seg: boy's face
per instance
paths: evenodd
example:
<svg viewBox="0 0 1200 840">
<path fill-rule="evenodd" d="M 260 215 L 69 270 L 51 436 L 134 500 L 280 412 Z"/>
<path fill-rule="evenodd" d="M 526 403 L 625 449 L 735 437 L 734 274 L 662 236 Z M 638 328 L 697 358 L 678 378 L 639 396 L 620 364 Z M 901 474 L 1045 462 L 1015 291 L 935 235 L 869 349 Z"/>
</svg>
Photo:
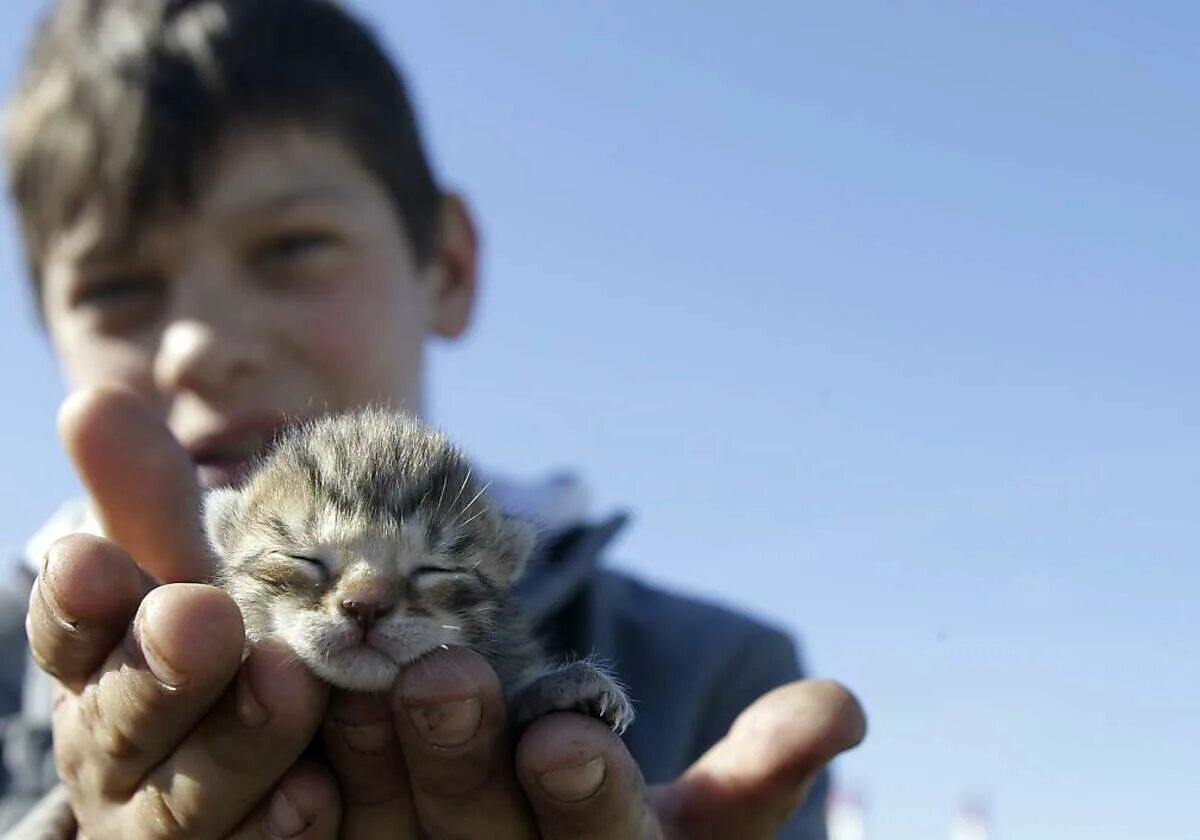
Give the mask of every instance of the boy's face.
<svg viewBox="0 0 1200 840">
<path fill-rule="evenodd" d="M 336 140 L 294 130 L 237 134 L 217 156 L 192 207 L 158 217 L 140 230 L 133 245 L 120 249 L 102 212 L 92 212 L 54 241 L 43 263 L 44 307 L 49 333 L 69 386 L 119 385 L 137 392 L 155 408 L 196 461 L 203 485 L 238 483 L 252 458 L 285 422 L 371 403 L 421 412 L 424 342 L 429 332 L 453 338 L 466 328 L 474 296 L 475 241 L 464 209 L 447 201 L 441 246 L 427 268 L 417 269 L 405 232 L 383 187 Z"/>
</svg>

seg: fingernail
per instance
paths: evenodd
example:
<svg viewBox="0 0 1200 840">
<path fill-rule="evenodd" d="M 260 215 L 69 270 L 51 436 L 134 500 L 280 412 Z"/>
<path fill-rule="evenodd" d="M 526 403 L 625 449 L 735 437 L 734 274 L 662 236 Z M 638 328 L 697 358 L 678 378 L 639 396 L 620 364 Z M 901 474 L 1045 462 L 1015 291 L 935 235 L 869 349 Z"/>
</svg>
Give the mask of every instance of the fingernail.
<svg viewBox="0 0 1200 840">
<path fill-rule="evenodd" d="M 238 676 L 236 692 L 236 713 L 242 724 L 248 728 L 255 728 L 265 723 L 269 716 L 267 710 L 257 697 L 254 691 L 250 671 L 251 665 L 244 664 Z"/>
<path fill-rule="evenodd" d="M 538 778 L 540 784 L 551 797 L 566 802 L 578 802 L 595 794 L 603 784 L 606 774 L 606 766 L 603 757 L 597 757 L 585 763 L 543 773 Z"/>
<path fill-rule="evenodd" d="M 53 578 L 52 566 L 55 552 L 55 546 L 51 546 L 44 555 L 40 573 L 37 579 L 37 592 L 50 615 L 62 628 L 69 630 L 75 630 L 78 626 L 78 622 L 67 618 L 53 595 L 53 588 L 46 583 Z"/>
<path fill-rule="evenodd" d="M 47 611 L 55 622 L 65 630 L 74 631 L 78 629 L 78 622 L 68 619 L 63 613 L 41 576 L 38 577 L 36 585 L 37 593 Z"/>
<path fill-rule="evenodd" d="M 143 617 L 139 614 L 132 631 L 133 638 L 137 648 L 141 653 L 141 657 L 154 676 L 160 681 L 169 687 L 176 688 L 182 687 L 187 681 L 186 677 L 175 669 L 156 649 L 149 639 L 142 632 Z"/>
<path fill-rule="evenodd" d="M 481 704 L 477 697 L 437 704 L 409 706 L 409 712 L 413 723 L 425 738 L 434 745 L 446 747 L 462 745 L 472 738 L 478 730 L 481 720 Z"/>
<path fill-rule="evenodd" d="M 267 831 L 270 836 L 278 838 L 289 838 L 298 835 L 306 828 L 308 823 L 301 816 L 287 798 L 283 791 L 278 791 L 275 795 L 268 811 L 266 825 Z"/>
</svg>

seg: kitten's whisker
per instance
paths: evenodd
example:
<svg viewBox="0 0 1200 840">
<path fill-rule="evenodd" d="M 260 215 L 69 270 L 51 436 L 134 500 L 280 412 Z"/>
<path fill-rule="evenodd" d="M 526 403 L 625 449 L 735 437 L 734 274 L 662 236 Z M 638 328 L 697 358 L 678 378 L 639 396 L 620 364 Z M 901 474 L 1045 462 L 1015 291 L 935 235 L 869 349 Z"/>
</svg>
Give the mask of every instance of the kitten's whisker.
<svg viewBox="0 0 1200 840">
<path fill-rule="evenodd" d="M 444 629 L 461 632 L 461 627 L 453 625 L 444 624 L 440 626 Z"/>
<path fill-rule="evenodd" d="M 472 470 L 472 465 L 468 465 L 467 471 L 463 483 L 455 497 L 450 503 L 451 508 L 461 496 L 470 479 Z"/>
<path fill-rule="evenodd" d="M 483 508 L 461 523 L 456 523 L 454 527 L 459 528 L 464 527 L 468 524 L 487 512 L 487 508 Z"/>
<path fill-rule="evenodd" d="M 472 506 L 484 493 L 491 485 L 492 481 L 489 480 L 463 508 L 456 517 L 456 520 L 467 512 Z M 459 527 L 459 523 L 457 521 L 453 527 Z"/>
<path fill-rule="evenodd" d="M 435 509 L 440 511 L 446 488 L 448 477 L 445 473 L 443 476 L 443 482 L 437 505 Z"/>
</svg>

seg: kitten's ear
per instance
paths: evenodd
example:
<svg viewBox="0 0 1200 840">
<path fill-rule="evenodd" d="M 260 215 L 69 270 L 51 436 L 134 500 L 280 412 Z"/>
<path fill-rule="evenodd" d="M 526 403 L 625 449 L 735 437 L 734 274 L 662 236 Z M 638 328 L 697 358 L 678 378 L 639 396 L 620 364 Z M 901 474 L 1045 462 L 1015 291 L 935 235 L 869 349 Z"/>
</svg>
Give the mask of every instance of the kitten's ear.
<svg viewBox="0 0 1200 840">
<path fill-rule="evenodd" d="M 523 571 L 526 563 L 533 550 L 537 540 L 537 530 L 531 523 L 509 516 L 500 516 L 498 525 L 501 562 L 501 571 L 506 576 L 508 584 L 514 582 Z"/>
<path fill-rule="evenodd" d="M 224 554 L 227 547 L 227 540 L 232 524 L 240 512 L 241 493 L 236 489 L 223 487 L 210 490 L 205 496 L 203 506 L 203 518 L 206 532 L 213 548 L 220 554 Z"/>
</svg>

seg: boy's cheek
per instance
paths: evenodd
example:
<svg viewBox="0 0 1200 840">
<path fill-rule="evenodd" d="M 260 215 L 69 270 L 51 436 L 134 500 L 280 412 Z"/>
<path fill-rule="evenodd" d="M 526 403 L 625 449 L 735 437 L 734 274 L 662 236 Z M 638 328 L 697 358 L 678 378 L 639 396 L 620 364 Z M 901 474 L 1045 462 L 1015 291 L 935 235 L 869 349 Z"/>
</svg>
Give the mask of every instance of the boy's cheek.
<svg viewBox="0 0 1200 840">
<path fill-rule="evenodd" d="M 415 300 L 408 307 L 394 295 L 368 295 L 365 288 L 343 287 L 306 306 L 294 308 L 280 327 L 287 334 L 285 354 L 305 369 L 313 387 L 324 392 L 316 396 L 345 409 L 385 399 L 398 404 L 413 404 L 420 392 L 424 337 L 420 311 Z"/>
<path fill-rule="evenodd" d="M 83 334 L 76 333 L 54 338 L 55 351 L 66 386 L 72 390 L 83 387 L 104 386 L 120 386 L 137 393 L 153 403 L 157 395 L 152 375 L 153 355 L 149 349 L 129 342 L 114 342 Z"/>
</svg>

